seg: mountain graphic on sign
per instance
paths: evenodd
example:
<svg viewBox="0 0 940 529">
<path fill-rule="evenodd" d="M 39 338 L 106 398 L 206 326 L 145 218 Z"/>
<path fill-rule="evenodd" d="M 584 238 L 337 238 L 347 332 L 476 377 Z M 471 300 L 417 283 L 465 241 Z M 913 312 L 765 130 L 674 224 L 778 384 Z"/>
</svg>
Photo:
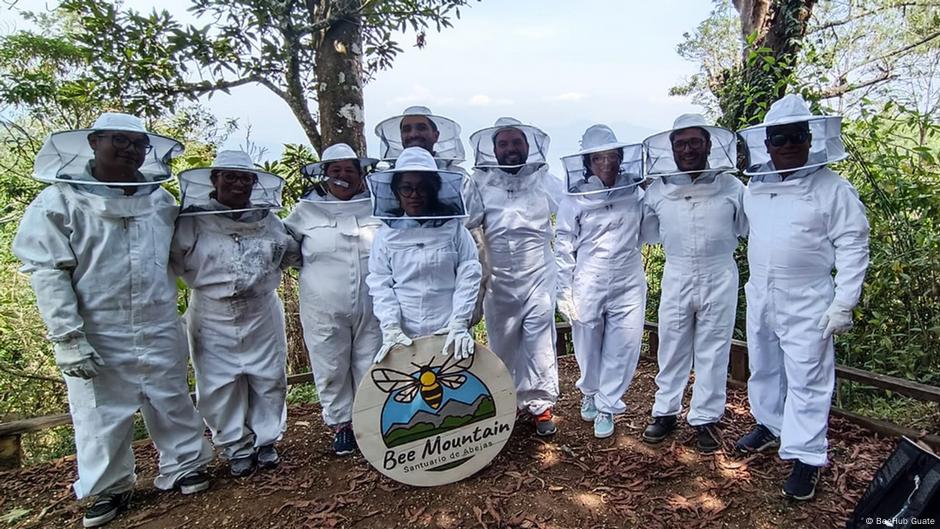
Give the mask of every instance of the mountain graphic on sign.
<svg viewBox="0 0 940 529">
<path fill-rule="evenodd" d="M 473 356 L 459 360 L 449 355 L 441 365 L 434 365 L 432 358 L 427 364 L 411 364 L 418 370 L 408 372 L 385 368 L 374 369 L 371 374 L 372 381 L 378 389 L 388 394 L 383 405 L 381 415 L 381 430 L 384 443 L 389 448 L 446 432 L 496 415 L 495 402 L 490 391 L 482 381 L 470 371 L 473 364 Z"/>
<path fill-rule="evenodd" d="M 451 399 L 438 413 L 430 413 L 423 411 L 417 411 L 408 423 L 403 424 L 399 423 L 393 424 L 389 430 L 383 434 L 383 439 L 388 448 L 440 434 L 456 428 L 494 417 L 496 413 L 495 404 L 491 395 L 485 394 L 478 397 L 474 402 L 470 404 Z"/>
</svg>

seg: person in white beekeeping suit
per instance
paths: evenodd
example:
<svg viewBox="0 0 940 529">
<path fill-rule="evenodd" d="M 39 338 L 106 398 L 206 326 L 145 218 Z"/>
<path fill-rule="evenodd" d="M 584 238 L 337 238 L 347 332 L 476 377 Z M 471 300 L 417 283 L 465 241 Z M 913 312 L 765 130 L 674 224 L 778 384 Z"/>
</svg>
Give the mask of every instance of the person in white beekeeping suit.
<svg viewBox="0 0 940 529">
<path fill-rule="evenodd" d="M 459 165 L 465 158 L 465 152 L 460 137 L 461 127 L 451 119 L 433 114 L 428 107 L 421 106 L 412 106 L 405 109 L 402 114 L 385 119 L 376 126 L 375 132 L 380 140 L 380 160 L 393 164 L 404 149 L 411 147 L 420 147 L 431 153 L 439 169 L 452 171 L 465 172 Z"/>
<path fill-rule="evenodd" d="M 320 162 L 303 167 L 302 174 L 313 181 L 284 223 L 301 244 L 303 263 L 300 269 L 300 315 L 324 421 L 334 432 L 333 449 L 336 455 L 344 456 L 354 453 L 357 447 L 351 424 L 354 398 L 359 382 L 368 371 L 382 342 L 382 333 L 374 313 L 366 282 L 369 254 L 377 230 L 384 223 L 372 217 L 372 205 L 366 183 L 366 173 L 378 160 L 358 157 L 350 146 L 341 143 L 325 148 Z"/>
<path fill-rule="evenodd" d="M 386 222 L 376 235 L 369 259 L 369 274 L 366 280 L 373 300 L 374 311 L 382 330 L 382 344 L 374 358 L 374 363 L 379 364 L 396 345 L 411 346 L 413 338 L 435 334 L 447 335 L 442 353 L 462 360 L 473 354 L 474 342 L 468 327 L 480 285 L 481 269 L 473 239 L 461 221 L 466 214 L 461 192 L 463 175 L 458 172 L 439 170 L 429 151 L 412 146 L 404 150 L 398 158 L 394 169 L 371 174 L 368 180 L 374 205 L 374 216 Z"/>
<path fill-rule="evenodd" d="M 275 445 L 284 432 L 286 421 L 286 366 L 287 346 L 283 307 L 276 291 L 281 279 L 281 269 L 300 259 L 297 245 L 273 210 L 279 209 L 283 181 L 280 177 L 257 169 L 247 152 L 224 149 L 219 152 L 212 166 L 187 170 L 180 174 L 181 210 L 171 248 L 171 267 L 191 289 L 186 317 L 193 365 L 196 377 L 197 407 L 211 430 L 213 443 L 229 461 L 231 475 L 238 477 L 249 475 L 258 467 L 269 469 L 278 466 L 279 458 Z"/>
<path fill-rule="evenodd" d="M 421 106 L 412 106 L 405 109 L 401 115 L 391 117 L 383 121 L 376 127 L 375 131 L 380 140 L 381 161 L 394 166 L 395 160 L 403 149 L 410 147 L 420 147 L 432 154 L 438 168 L 446 170 L 459 172 L 466 177 L 468 173 L 459 165 L 465 160 L 465 151 L 460 137 L 461 127 L 451 119 L 433 114 L 428 107 Z M 483 274 L 480 290 L 471 321 L 471 325 L 478 323 L 482 317 L 482 306 L 484 291 L 489 277 L 485 247 L 481 245 L 482 235 L 478 228 L 470 232 L 477 243 L 479 258 L 483 267 Z"/>
<path fill-rule="evenodd" d="M 741 452 L 759 452 L 779 445 L 779 458 L 796 461 L 783 488 L 784 495 L 801 501 L 813 498 L 820 468 L 827 464 L 827 426 L 835 378 L 833 336 L 852 327 L 852 311 L 858 302 L 868 262 L 869 227 L 864 207 L 852 185 L 826 166 L 846 157 L 840 133 L 841 117 L 814 115 L 800 95 L 787 95 L 772 105 L 762 124 L 739 131 L 747 146 L 751 162 L 745 173 L 751 177 L 743 198 L 749 225 L 748 247 L 749 281 L 745 284 L 750 377 L 748 381 L 749 404 L 757 425 L 736 443 Z"/>
<path fill-rule="evenodd" d="M 558 211 L 555 245 L 555 252 L 558 265 L 558 308 L 571 323 L 575 355 L 580 369 L 580 377 L 576 384 L 582 395 L 580 415 L 584 421 L 593 422 L 595 438 L 608 438 L 614 433 L 614 417 L 627 411 L 622 397 L 631 383 L 639 358 L 643 329 L 647 286 L 640 247 L 643 190 L 638 186 L 642 181 L 643 145 L 619 142 L 611 129 L 605 125 L 593 125 L 584 132 L 579 153 L 563 158 L 567 177 L 567 194 Z"/>
<path fill-rule="evenodd" d="M 720 447 L 718 424 L 725 410 L 728 362 L 738 297 L 738 272 L 734 257 L 739 238 L 747 235 L 747 223 L 743 208 L 744 186 L 735 175 L 737 137 L 733 131 L 708 125 L 700 114 L 684 114 L 675 121 L 672 129 L 649 137 L 644 143 L 647 152 L 646 175 L 657 178 L 646 190 L 644 201 L 644 239 L 648 242 L 662 242 L 666 257 L 659 308 L 658 388 L 652 410 L 652 421 L 641 436 L 649 443 L 660 443 L 675 429 L 690 371 L 694 365 L 695 379 L 687 422 L 696 429 L 697 449 L 703 453 L 712 453 Z"/>
<path fill-rule="evenodd" d="M 489 347 L 504 363 L 515 381 L 518 411 L 534 419 L 537 436 L 551 436 L 557 431 L 552 412 L 559 393 L 555 346 L 554 293 L 556 273 L 551 245 L 553 234 L 550 217 L 557 211 L 558 198 L 563 194 L 561 181 L 549 172 L 546 157 L 550 141 L 548 135 L 536 127 L 523 124 L 512 118 L 499 118 L 493 126 L 476 132 L 470 137 L 475 153 L 475 171 L 466 183 L 464 192 L 469 216 L 465 225 L 472 230 L 482 227 L 482 241 L 489 274 L 483 304 Z"/>
<path fill-rule="evenodd" d="M 84 527 L 102 526 L 128 507 L 136 479 L 133 449 L 134 415 L 139 409 L 161 459 L 154 485 L 164 491 L 178 486 L 185 495 L 205 490 L 210 483 L 204 467 L 212 460 L 212 450 L 204 436 L 205 428 L 190 399 L 187 378 L 187 350 L 184 332 L 177 311 L 177 288 L 168 266 L 169 250 L 177 208 L 171 195 L 159 185 L 173 178 L 167 163 L 184 149 L 178 141 L 148 132 L 139 118 L 125 114 L 103 113 L 91 128 L 54 133 L 46 141 L 35 159 L 34 178 L 51 184 L 38 195 L 24 213 L 12 248 L 30 277 L 40 312 L 54 346 L 56 365 L 64 372 L 75 433 L 78 479 L 73 486 L 78 499 L 96 497 L 84 513 Z"/>
</svg>

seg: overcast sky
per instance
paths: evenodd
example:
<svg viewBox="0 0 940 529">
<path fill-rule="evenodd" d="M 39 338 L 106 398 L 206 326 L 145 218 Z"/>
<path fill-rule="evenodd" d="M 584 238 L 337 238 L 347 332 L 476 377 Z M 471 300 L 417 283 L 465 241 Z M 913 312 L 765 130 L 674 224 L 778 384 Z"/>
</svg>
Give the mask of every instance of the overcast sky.
<svg viewBox="0 0 940 529">
<path fill-rule="evenodd" d="M 558 157 L 577 151 L 581 133 L 592 123 L 610 124 L 622 141 L 641 141 L 646 135 L 669 128 L 674 118 L 681 113 L 701 110 L 683 98 L 668 96 L 668 89 L 695 71 L 695 65 L 680 59 L 675 50 L 685 32 L 690 32 L 708 15 L 713 3 L 708 0 L 662 0 L 655 2 L 632 0 L 484 0 L 461 12 L 463 17 L 442 33 L 429 33 L 425 49 L 413 48 L 414 36 L 403 36 L 399 41 L 405 51 L 397 58 L 391 70 L 381 72 L 365 88 L 365 114 L 370 155 L 378 152 L 374 128 L 381 119 L 398 114 L 407 106 L 420 104 L 461 124 L 466 147 L 471 132 L 491 125 L 499 116 L 511 116 L 544 129 L 552 138 L 549 158 L 556 166 Z M 283 143 L 306 143 L 306 138 L 284 102 L 260 87 L 248 86 L 215 96 L 205 104 L 218 118 L 238 118 L 242 127 L 251 124 L 253 141 L 268 149 L 267 159 L 278 156 Z M 186 0 L 127 0 L 128 6 L 148 12 L 155 4 L 188 20 Z M 35 9 L 54 2 L 20 0 L 20 8 Z M 5 14 L 2 32 L 21 26 Z M 232 143 L 242 142 L 244 135 L 239 132 Z"/>
</svg>

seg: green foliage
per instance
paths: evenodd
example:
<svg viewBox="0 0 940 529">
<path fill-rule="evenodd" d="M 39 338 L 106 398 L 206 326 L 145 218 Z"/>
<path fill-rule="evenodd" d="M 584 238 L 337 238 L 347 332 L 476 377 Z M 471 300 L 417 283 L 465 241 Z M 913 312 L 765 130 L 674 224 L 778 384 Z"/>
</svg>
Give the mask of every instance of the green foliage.
<svg viewBox="0 0 940 529">
<path fill-rule="evenodd" d="M 301 170 L 304 166 L 318 161 L 316 154 L 307 146 L 296 144 L 285 144 L 283 152 L 279 160 L 262 164 L 262 169 L 280 176 L 285 179 L 285 185 L 282 196 L 284 208 L 283 213 L 290 211 L 307 189 L 310 182 L 302 177 Z"/>
<path fill-rule="evenodd" d="M 287 401 L 289 405 L 313 403 L 319 402 L 319 398 L 315 384 L 311 383 L 295 384 L 289 388 L 287 396 Z"/>
<path fill-rule="evenodd" d="M 852 157 L 840 166 L 842 174 L 852 181 L 868 208 L 871 227 L 871 262 L 866 278 L 864 294 L 856 312 L 855 329 L 838 340 L 841 361 L 853 366 L 940 386 L 940 357 L 936 345 L 940 335 L 940 199 L 940 167 L 936 154 L 940 145 L 940 125 L 924 121 L 924 116 L 915 111 L 888 103 L 881 107 L 861 109 L 861 118 L 847 124 L 844 135 Z"/>
</svg>

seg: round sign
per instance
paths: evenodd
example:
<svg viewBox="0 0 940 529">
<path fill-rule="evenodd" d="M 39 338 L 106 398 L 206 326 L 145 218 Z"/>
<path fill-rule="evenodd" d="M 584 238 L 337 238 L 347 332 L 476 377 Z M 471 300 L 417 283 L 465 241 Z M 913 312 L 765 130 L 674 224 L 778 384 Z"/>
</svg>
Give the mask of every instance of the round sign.
<svg viewBox="0 0 940 529">
<path fill-rule="evenodd" d="M 396 346 L 379 365 L 374 365 L 359 386 L 353 408 L 353 431 L 362 454 L 377 470 L 397 481 L 414 486 L 435 486 L 457 481 L 473 474 L 489 463 L 500 451 L 512 432 L 516 414 L 516 402 L 513 380 L 499 358 L 483 345 L 475 343 L 475 352 L 470 358 L 458 361 L 451 355 L 441 355 L 445 336 L 429 336 L 416 339 L 411 347 Z"/>
</svg>

